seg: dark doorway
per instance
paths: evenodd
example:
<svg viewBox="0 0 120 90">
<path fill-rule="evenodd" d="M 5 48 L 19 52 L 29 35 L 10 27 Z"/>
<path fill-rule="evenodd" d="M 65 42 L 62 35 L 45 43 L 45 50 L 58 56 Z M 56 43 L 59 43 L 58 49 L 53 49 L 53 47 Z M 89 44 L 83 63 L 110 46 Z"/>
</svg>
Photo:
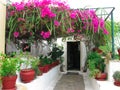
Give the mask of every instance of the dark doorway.
<svg viewBox="0 0 120 90">
<path fill-rule="evenodd" d="M 80 41 L 75 41 L 77 42 L 67 42 L 67 70 L 80 70 Z"/>
</svg>

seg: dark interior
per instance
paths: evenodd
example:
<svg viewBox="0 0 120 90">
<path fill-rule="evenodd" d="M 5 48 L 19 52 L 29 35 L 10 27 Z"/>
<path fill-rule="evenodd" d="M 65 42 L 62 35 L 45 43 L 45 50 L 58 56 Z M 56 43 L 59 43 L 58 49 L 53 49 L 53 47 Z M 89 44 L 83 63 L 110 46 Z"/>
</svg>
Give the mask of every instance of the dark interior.
<svg viewBox="0 0 120 90">
<path fill-rule="evenodd" d="M 80 70 L 80 46 L 79 48 L 80 44 L 80 41 L 75 41 L 77 42 L 67 42 L 67 70 Z"/>
</svg>

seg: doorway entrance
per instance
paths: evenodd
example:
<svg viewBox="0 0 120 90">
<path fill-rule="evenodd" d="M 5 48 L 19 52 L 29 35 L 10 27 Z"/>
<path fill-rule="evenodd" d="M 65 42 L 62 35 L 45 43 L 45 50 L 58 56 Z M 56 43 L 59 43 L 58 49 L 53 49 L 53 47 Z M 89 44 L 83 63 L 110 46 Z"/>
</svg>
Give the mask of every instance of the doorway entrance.
<svg viewBox="0 0 120 90">
<path fill-rule="evenodd" d="M 74 42 L 67 42 L 67 70 L 80 70 L 80 41 L 76 41 Z"/>
</svg>

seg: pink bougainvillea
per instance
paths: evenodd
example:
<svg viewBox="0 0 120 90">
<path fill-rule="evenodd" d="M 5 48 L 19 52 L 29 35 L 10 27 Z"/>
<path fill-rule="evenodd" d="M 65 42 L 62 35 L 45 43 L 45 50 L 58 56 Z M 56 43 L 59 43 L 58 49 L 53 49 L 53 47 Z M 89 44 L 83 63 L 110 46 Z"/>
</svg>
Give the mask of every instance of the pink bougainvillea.
<svg viewBox="0 0 120 90">
<path fill-rule="evenodd" d="M 48 39 L 49 38 L 51 34 L 50 35 L 50 31 L 46 32 L 42 31 L 40 34 L 44 39 Z"/>
<path fill-rule="evenodd" d="M 19 32 L 14 32 L 13 34 L 16 39 L 19 35 Z"/>
<path fill-rule="evenodd" d="M 75 30 L 72 28 L 68 28 L 67 31 L 67 33 L 73 33 Z"/>
<path fill-rule="evenodd" d="M 59 25 L 60 27 L 60 22 L 56 20 L 54 20 L 54 25 L 58 27 Z"/>
<path fill-rule="evenodd" d="M 105 27 L 105 23 L 103 19 L 98 17 L 96 14 L 97 13 L 93 10 L 87 9 L 71 9 L 69 5 L 65 2 L 64 2 L 57 0 L 28 0 L 28 2 L 23 2 L 23 1 L 18 3 L 18 2 L 10 4 L 7 7 L 7 23 L 8 35 L 9 39 L 13 40 L 15 39 L 13 38 L 18 39 L 17 37 L 21 37 L 19 38 L 21 39 L 27 36 L 27 39 L 34 39 L 29 41 L 31 41 L 43 39 L 49 40 L 51 37 L 53 38 L 65 36 L 73 35 L 77 33 L 78 34 L 83 34 L 83 33 L 90 37 L 94 37 L 92 36 L 99 33 L 100 34 L 106 35 L 110 33 L 108 31 Z"/>
<path fill-rule="evenodd" d="M 77 13 L 75 12 L 71 12 L 70 14 L 70 18 L 73 19 L 75 19 L 77 17 Z"/>
<path fill-rule="evenodd" d="M 21 11 L 24 10 L 24 6 L 25 6 L 24 2 L 19 3 L 17 2 L 15 3 L 13 3 L 12 6 L 16 8 L 17 11 Z"/>
</svg>

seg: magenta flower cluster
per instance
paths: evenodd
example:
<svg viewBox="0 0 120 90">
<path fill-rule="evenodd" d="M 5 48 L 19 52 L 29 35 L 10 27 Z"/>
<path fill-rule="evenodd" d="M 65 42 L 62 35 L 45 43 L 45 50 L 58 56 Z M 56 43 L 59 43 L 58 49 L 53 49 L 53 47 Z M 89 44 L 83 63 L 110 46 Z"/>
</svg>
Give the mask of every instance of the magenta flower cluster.
<svg viewBox="0 0 120 90">
<path fill-rule="evenodd" d="M 43 18 L 47 16 L 50 18 L 52 18 L 56 16 L 57 15 L 53 13 L 50 9 L 51 8 L 45 7 L 43 9 L 42 7 L 41 14 L 42 19 Z"/>
<path fill-rule="evenodd" d="M 50 37 L 50 31 L 46 32 L 43 31 L 39 34 L 45 39 L 51 38 Z"/>
<path fill-rule="evenodd" d="M 109 34 L 108 30 L 105 27 L 105 23 L 103 19 L 98 17 L 95 12 L 94 10 L 88 10 L 70 9 L 69 5 L 65 2 L 63 2 L 56 0 L 28 0 L 28 2 L 19 2 L 13 3 L 7 6 L 7 26 L 9 34 L 8 35 L 9 39 L 16 38 L 14 39 L 20 38 L 26 35 L 30 35 L 28 39 L 36 39 L 34 40 L 45 39 L 55 38 L 58 36 L 63 36 L 72 35 L 77 33 L 81 34 L 82 33 L 89 35 L 88 33 L 90 33 L 90 37 L 91 36 L 97 33 L 102 32 L 101 34 L 105 35 Z"/>
</svg>

